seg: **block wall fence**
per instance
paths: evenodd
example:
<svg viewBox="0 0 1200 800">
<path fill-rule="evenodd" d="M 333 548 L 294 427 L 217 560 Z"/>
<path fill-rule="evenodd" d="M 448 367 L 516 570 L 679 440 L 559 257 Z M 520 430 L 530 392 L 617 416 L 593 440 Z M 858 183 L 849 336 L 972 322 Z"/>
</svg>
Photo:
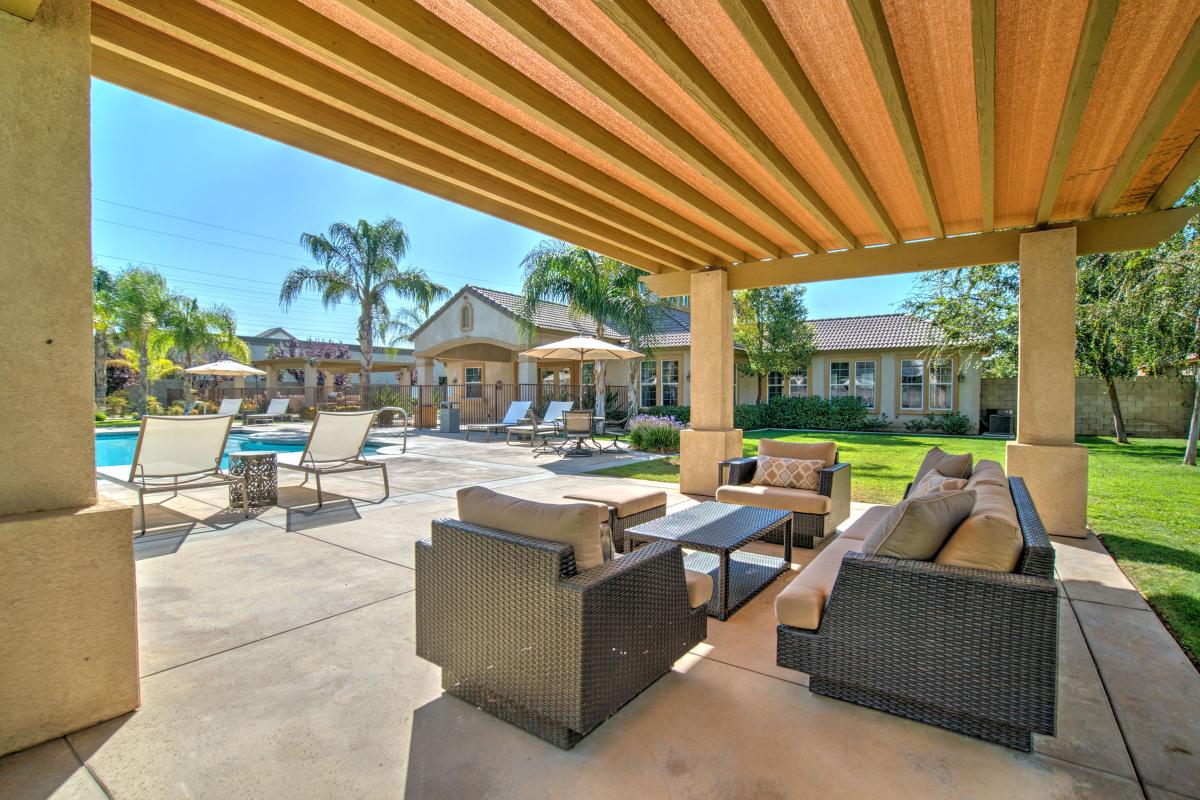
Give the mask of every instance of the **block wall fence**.
<svg viewBox="0 0 1200 800">
<path fill-rule="evenodd" d="M 1136 436 L 1153 437 L 1186 437 L 1190 419 L 1193 385 L 1190 377 L 1158 377 L 1116 381 L 1128 434 Z M 1076 380 L 1076 409 L 1075 422 L 1077 435 L 1114 435 L 1113 420 L 1106 388 L 1103 379 L 1079 376 Z M 989 409 L 1016 409 L 1017 383 L 1015 379 L 982 379 L 980 408 L 982 413 Z"/>
</svg>

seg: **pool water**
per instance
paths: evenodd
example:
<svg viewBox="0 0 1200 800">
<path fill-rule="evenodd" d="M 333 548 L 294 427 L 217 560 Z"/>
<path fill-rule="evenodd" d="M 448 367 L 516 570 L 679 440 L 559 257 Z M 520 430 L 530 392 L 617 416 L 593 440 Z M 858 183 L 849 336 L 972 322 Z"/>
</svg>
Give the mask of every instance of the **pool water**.
<svg viewBox="0 0 1200 800">
<path fill-rule="evenodd" d="M 138 435 L 134 432 L 96 434 L 96 466 L 111 466 L 132 464 Z M 222 467 L 228 467 L 227 453 L 245 451 L 299 452 L 303 450 L 303 440 L 298 436 L 294 444 L 275 441 L 254 441 L 246 434 L 230 433 L 225 450 L 226 456 L 222 460 Z M 375 452 L 378 448 L 373 445 L 368 445 L 363 448 L 365 453 Z"/>
</svg>

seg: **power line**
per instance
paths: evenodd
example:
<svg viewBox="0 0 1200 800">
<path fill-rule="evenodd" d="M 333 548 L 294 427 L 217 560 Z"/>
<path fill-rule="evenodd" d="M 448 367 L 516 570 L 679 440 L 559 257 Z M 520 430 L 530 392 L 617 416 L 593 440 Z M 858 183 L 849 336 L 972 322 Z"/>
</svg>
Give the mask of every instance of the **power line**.
<svg viewBox="0 0 1200 800">
<path fill-rule="evenodd" d="M 93 222 L 100 222 L 121 227 L 173 237 L 185 240 L 217 246 L 294 262 L 304 260 L 298 257 L 294 257 L 257 250 L 195 237 L 128 224 L 93 216 Z"/>
<path fill-rule="evenodd" d="M 243 235 L 286 244 L 297 247 L 302 247 L 295 241 L 289 241 L 274 237 L 208 222 L 155 210 L 95 197 L 92 197 L 94 201 L 177 220 L 189 222 L 200 225 Z"/>
</svg>

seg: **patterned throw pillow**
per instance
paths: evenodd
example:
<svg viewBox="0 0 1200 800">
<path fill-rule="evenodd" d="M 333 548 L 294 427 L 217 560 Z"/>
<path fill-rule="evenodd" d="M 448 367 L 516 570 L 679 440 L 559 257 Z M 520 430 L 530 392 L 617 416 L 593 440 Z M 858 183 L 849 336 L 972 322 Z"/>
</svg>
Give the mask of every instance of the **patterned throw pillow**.
<svg viewBox="0 0 1200 800">
<path fill-rule="evenodd" d="M 757 459 L 757 467 L 751 483 L 755 485 L 766 485 L 787 488 L 807 489 L 815 491 L 819 489 L 820 472 L 824 466 L 823 460 L 796 459 L 759 455 Z"/>
<path fill-rule="evenodd" d="M 915 487 L 909 496 L 918 497 L 940 491 L 959 490 L 965 488 L 967 484 L 966 479 L 945 476 L 937 470 L 932 470 L 923 477 L 919 484 Z"/>
</svg>

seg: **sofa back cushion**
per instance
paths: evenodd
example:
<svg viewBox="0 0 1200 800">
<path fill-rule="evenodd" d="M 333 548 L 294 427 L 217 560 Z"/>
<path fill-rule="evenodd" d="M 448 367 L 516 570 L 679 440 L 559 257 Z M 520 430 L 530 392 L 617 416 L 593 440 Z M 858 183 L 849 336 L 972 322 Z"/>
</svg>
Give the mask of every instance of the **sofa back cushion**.
<svg viewBox="0 0 1200 800">
<path fill-rule="evenodd" d="M 967 479 L 948 477 L 936 470 L 930 470 L 913 488 L 909 496 L 919 496 L 939 491 L 949 491 L 967 488 Z"/>
<path fill-rule="evenodd" d="M 928 472 L 935 470 L 948 477 L 957 478 L 970 478 L 973 454 L 964 454 L 956 455 L 947 453 L 935 445 L 925 456 L 913 480 L 914 486 L 920 483 Z"/>
<path fill-rule="evenodd" d="M 757 467 L 751 483 L 755 485 L 763 485 L 787 488 L 803 489 L 815 491 L 819 489 L 821 470 L 824 466 L 824 461 L 817 459 L 802 459 L 784 458 L 759 454 L 757 458 Z"/>
<path fill-rule="evenodd" d="M 984 483 L 1008 489 L 1008 481 L 1003 468 L 996 460 L 982 459 L 974 466 L 967 484 L 967 488 L 974 488 L 979 484 Z"/>
<path fill-rule="evenodd" d="M 970 515 L 961 523 L 937 554 L 935 562 L 943 565 L 973 568 L 1001 572 L 1013 572 L 1020 558 L 1024 544 L 1015 508 L 1007 483 L 999 487 L 990 482 L 980 481 L 975 486 L 976 501 Z"/>
<path fill-rule="evenodd" d="M 837 442 L 791 442 L 764 438 L 759 441 L 759 454 L 762 455 L 794 459 L 822 461 L 824 466 L 831 466 L 835 464 L 837 459 Z"/>
<path fill-rule="evenodd" d="M 975 504 L 975 492 L 968 490 L 934 492 L 923 496 L 907 498 L 891 508 L 864 540 L 863 551 L 867 555 L 926 561 L 933 559 L 956 528 L 967 518 Z"/>
<path fill-rule="evenodd" d="M 475 486 L 460 489 L 457 493 L 459 519 L 465 522 L 532 538 L 568 544 L 573 547 L 577 569 L 583 571 L 603 564 L 605 558 L 602 543 L 602 523 L 607 522 L 607 509 L 597 504 L 585 502 L 550 504 L 521 499 L 498 493 L 484 487 Z"/>
</svg>

